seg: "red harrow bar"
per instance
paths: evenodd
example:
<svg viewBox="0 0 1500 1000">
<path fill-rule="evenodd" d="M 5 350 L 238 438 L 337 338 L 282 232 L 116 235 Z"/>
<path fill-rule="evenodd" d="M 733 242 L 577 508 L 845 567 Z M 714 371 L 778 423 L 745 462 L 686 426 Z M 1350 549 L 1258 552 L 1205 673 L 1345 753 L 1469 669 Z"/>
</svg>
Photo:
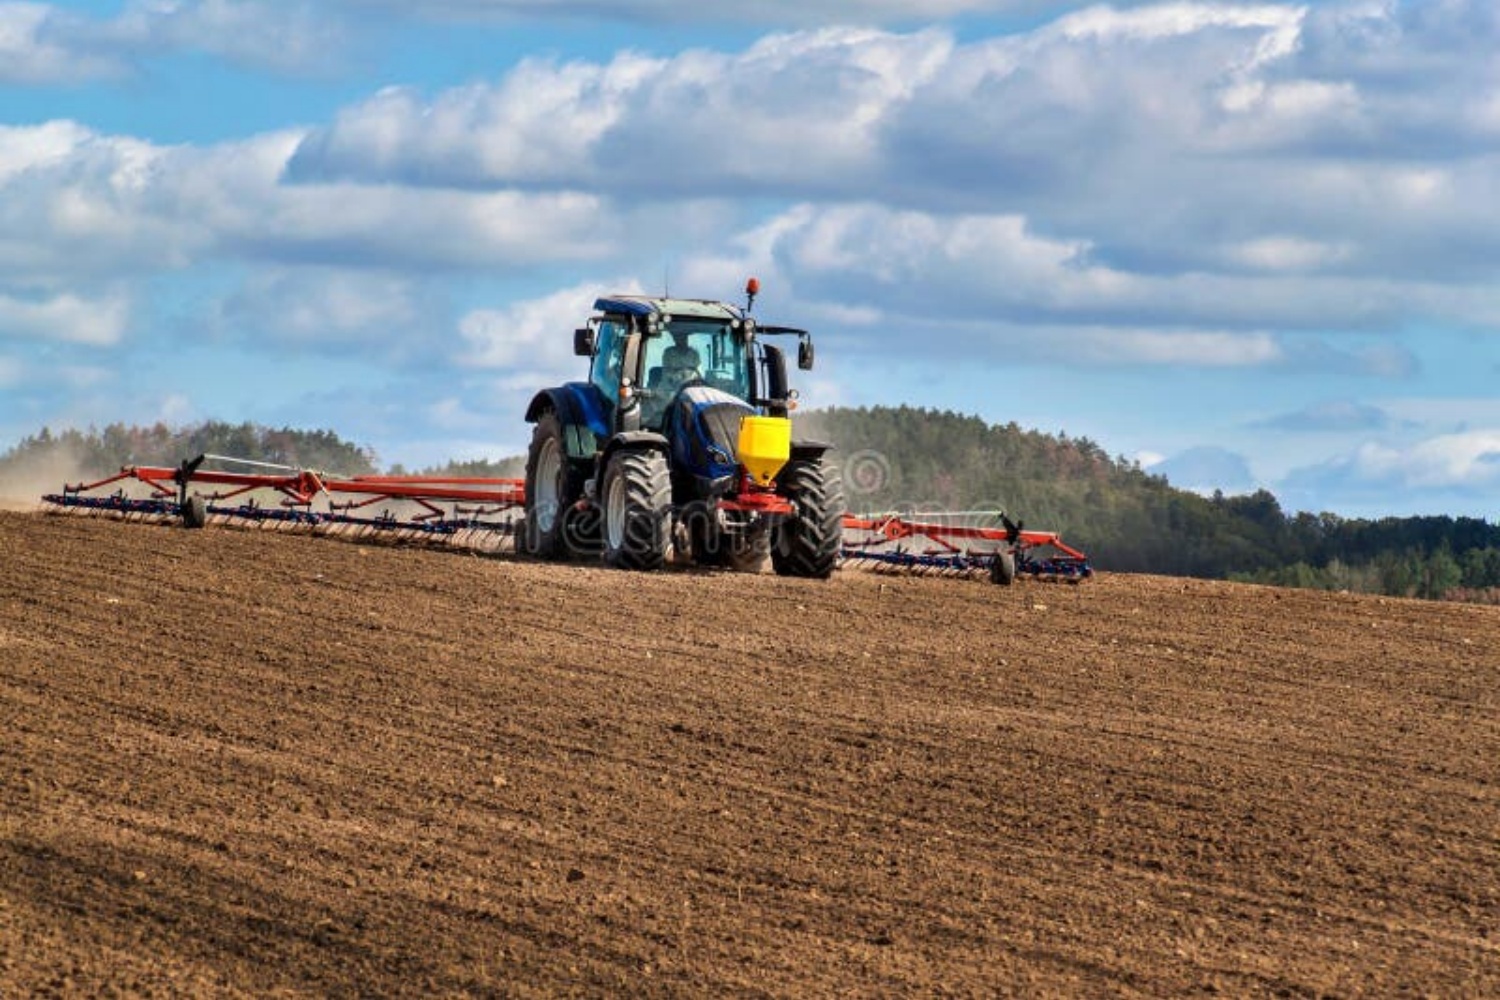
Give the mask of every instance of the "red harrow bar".
<svg viewBox="0 0 1500 1000">
<path fill-rule="evenodd" d="M 1086 554 L 1065 544 L 1056 532 L 1028 531 L 999 511 L 929 512 L 920 516 L 895 513 L 845 516 L 843 562 L 875 570 L 960 575 L 987 573 L 994 584 L 1009 585 L 1018 575 L 1035 579 L 1077 583 L 1093 574 Z"/>
<path fill-rule="evenodd" d="M 230 523 L 452 544 L 492 551 L 506 547 L 516 532 L 525 500 L 524 479 L 414 476 L 344 476 L 217 455 L 201 455 L 176 467 L 131 466 L 96 482 L 65 486 L 62 493 L 43 496 L 43 502 L 68 510 L 118 517 L 181 521 L 187 527 L 203 527 L 211 517 Z M 1028 531 L 999 512 L 931 512 L 920 515 L 892 513 L 845 516 L 841 563 L 880 571 L 971 575 L 987 573 L 994 583 L 1010 584 L 1017 576 L 1077 583 L 1093 574 L 1087 557 L 1052 532 Z M 203 468 L 207 461 L 234 469 Z"/>
<path fill-rule="evenodd" d="M 131 466 L 96 482 L 65 486 L 62 493 L 43 496 L 43 502 L 67 509 L 99 514 L 156 519 L 180 519 L 187 527 L 202 527 L 211 516 L 231 522 L 273 528 L 309 528 L 341 533 L 370 534 L 498 548 L 513 531 L 516 516 L 524 501 L 524 484 L 521 480 L 414 476 L 336 476 L 310 470 L 215 455 L 201 455 L 176 467 Z M 259 472 L 201 468 L 209 461 Z M 211 491 L 189 493 L 189 487 L 219 487 Z"/>
</svg>

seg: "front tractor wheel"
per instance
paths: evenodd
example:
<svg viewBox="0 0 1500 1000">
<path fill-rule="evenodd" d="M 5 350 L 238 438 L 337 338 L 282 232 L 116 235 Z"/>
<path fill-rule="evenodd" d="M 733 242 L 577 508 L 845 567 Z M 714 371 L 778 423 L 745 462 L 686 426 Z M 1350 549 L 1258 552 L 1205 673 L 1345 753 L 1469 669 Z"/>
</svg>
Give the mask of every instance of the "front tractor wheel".
<svg viewBox="0 0 1500 1000">
<path fill-rule="evenodd" d="M 602 491 L 604 506 L 604 559 L 607 564 L 619 568 L 637 570 L 656 570 L 664 564 L 670 537 L 671 491 L 667 460 L 660 452 L 627 450 L 615 453 L 606 467 Z"/>
<path fill-rule="evenodd" d="M 771 552 L 773 567 L 778 575 L 827 579 L 835 569 L 841 546 L 846 503 L 840 471 L 823 456 L 813 459 L 797 459 L 788 463 L 778 476 L 779 492 L 792 502 L 794 513 L 783 518 L 777 526 Z"/>
<path fill-rule="evenodd" d="M 568 514 L 582 492 L 581 478 L 571 468 L 567 456 L 563 426 L 555 413 L 547 411 L 537 419 L 528 453 L 525 486 L 525 516 L 517 546 L 522 552 L 547 559 L 562 558 L 570 553 L 567 542 Z"/>
</svg>

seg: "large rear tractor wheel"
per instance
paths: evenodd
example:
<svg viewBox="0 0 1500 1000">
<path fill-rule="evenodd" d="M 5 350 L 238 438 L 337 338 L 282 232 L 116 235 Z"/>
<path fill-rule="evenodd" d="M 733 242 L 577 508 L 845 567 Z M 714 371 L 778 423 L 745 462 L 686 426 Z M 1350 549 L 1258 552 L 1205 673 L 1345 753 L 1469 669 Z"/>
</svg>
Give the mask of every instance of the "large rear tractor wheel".
<svg viewBox="0 0 1500 1000">
<path fill-rule="evenodd" d="M 658 451 L 626 450 L 614 453 L 605 471 L 602 493 L 604 510 L 603 553 L 605 562 L 613 567 L 636 570 L 656 570 L 664 564 L 670 537 L 671 507 L 671 488 L 667 459 Z"/>
<path fill-rule="evenodd" d="M 823 456 L 813 459 L 797 459 L 788 463 L 777 477 L 779 492 L 792 502 L 794 513 L 783 518 L 776 527 L 771 550 L 772 564 L 778 575 L 825 579 L 834 572 L 841 547 L 846 501 L 840 471 Z"/>
<path fill-rule="evenodd" d="M 516 543 L 520 552 L 547 559 L 568 557 L 572 550 L 568 543 L 571 509 L 582 494 L 583 477 L 574 470 L 567 457 L 564 429 L 556 414 L 549 411 L 540 416 L 535 425 L 527 459 L 525 489 L 525 517 Z"/>
</svg>

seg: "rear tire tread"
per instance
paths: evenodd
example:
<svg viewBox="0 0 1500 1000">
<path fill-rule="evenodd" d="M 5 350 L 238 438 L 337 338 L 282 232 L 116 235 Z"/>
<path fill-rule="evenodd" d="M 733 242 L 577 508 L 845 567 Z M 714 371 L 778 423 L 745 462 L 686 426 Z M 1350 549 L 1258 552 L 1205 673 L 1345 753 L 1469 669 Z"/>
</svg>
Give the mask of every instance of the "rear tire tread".
<svg viewBox="0 0 1500 1000">
<path fill-rule="evenodd" d="M 566 436 L 562 423 L 554 411 L 550 410 L 538 415 L 527 456 L 525 513 L 517 540 L 518 553 L 549 560 L 566 558 L 576 551 L 567 538 L 571 508 L 582 495 L 585 478 L 567 457 Z M 542 491 L 538 489 L 538 466 L 545 447 L 550 442 L 556 449 L 561 462 L 556 486 L 557 510 L 553 511 L 551 529 L 541 530 L 535 503 Z"/>
<path fill-rule="evenodd" d="M 792 502 L 795 512 L 783 519 L 777 528 L 771 554 L 775 573 L 785 576 L 827 579 L 835 570 L 842 543 L 843 521 L 847 505 L 840 471 L 823 457 L 815 459 L 798 459 L 788 463 L 778 477 L 780 492 Z"/>
</svg>

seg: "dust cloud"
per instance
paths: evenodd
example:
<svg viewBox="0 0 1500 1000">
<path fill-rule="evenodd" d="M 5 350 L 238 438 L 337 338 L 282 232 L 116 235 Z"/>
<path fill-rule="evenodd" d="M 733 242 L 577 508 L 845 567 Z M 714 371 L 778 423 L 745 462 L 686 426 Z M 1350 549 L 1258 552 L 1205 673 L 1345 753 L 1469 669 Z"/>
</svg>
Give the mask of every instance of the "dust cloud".
<svg viewBox="0 0 1500 1000">
<path fill-rule="evenodd" d="M 31 511 L 41 508 L 41 498 L 44 494 L 61 492 L 65 484 L 74 485 L 103 478 L 98 470 L 86 468 L 82 458 L 71 449 L 60 447 L 46 452 L 16 458 L 0 469 L 0 509 L 12 511 Z"/>
</svg>

